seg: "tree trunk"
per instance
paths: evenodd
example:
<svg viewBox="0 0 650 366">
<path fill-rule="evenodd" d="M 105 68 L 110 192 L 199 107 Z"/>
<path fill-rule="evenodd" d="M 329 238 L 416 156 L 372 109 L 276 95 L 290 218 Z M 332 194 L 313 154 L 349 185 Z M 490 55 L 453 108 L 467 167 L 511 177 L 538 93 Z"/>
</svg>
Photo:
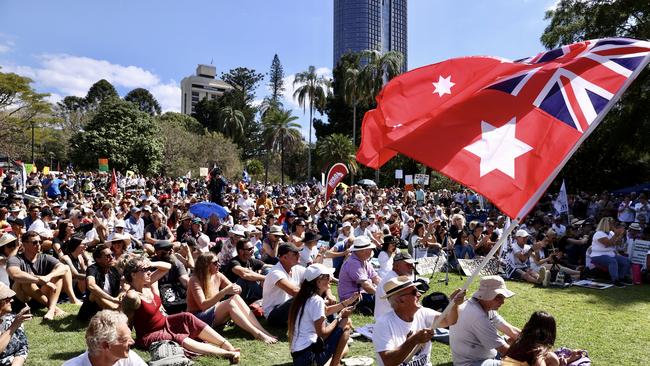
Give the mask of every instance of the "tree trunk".
<svg viewBox="0 0 650 366">
<path fill-rule="evenodd" d="M 309 130 L 309 139 L 308 150 L 308 171 L 307 178 L 308 182 L 311 177 L 311 157 L 312 129 L 312 123 L 313 103 L 313 98 L 310 98 L 310 109 Z"/>
<path fill-rule="evenodd" d="M 356 155 L 356 98 L 357 97 L 353 96 L 353 145 Z M 353 170 L 351 173 L 351 186 L 352 184 L 353 186 L 355 178 L 355 174 Z"/>
<path fill-rule="evenodd" d="M 284 140 L 282 140 L 281 143 L 281 183 L 284 187 Z"/>
<path fill-rule="evenodd" d="M 265 188 L 268 184 L 268 180 L 269 162 L 269 149 L 266 150 L 265 159 Z"/>
</svg>

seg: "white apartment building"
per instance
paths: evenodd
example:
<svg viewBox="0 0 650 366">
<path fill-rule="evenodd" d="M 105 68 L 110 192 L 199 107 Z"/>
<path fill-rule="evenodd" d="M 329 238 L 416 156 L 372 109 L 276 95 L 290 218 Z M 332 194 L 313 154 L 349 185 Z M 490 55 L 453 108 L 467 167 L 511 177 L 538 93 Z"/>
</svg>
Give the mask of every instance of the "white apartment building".
<svg viewBox="0 0 650 366">
<path fill-rule="evenodd" d="M 194 111 L 196 104 L 204 98 L 215 99 L 223 94 L 227 91 L 233 89 L 232 86 L 225 82 L 216 78 L 216 67 L 212 65 L 206 65 L 198 64 L 196 71 L 196 75 L 189 76 L 182 79 L 181 83 L 182 97 L 182 103 L 181 110 L 183 114 L 191 115 Z"/>
</svg>

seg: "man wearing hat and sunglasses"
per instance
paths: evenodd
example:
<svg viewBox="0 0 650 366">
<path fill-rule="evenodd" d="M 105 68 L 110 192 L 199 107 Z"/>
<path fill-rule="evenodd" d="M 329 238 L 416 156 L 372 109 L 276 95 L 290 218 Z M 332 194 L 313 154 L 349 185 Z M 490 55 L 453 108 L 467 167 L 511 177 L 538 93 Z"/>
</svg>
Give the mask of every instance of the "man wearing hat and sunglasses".
<svg viewBox="0 0 650 366">
<path fill-rule="evenodd" d="M 378 355 L 377 359 L 378 365 L 430 365 L 431 341 L 434 334 L 433 323 L 441 314 L 435 310 L 424 307 L 419 303 L 421 294 L 417 287 L 419 283 L 412 281 L 412 277 L 406 276 L 400 276 L 391 279 L 385 283 L 383 289 L 385 294 L 383 298 L 389 302 L 392 310 L 376 319 L 373 335 L 373 344 Z M 464 300 L 465 292 L 457 289 L 450 296 L 453 304 L 450 312 L 439 322 L 438 327 L 448 327 L 456 323 L 458 316 L 458 306 L 462 304 Z"/>
<path fill-rule="evenodd" d="M 392 270 L 386 273 L 382 278 L 377 288 L 374 311 L 374 315 L 376 319 L 385 314 L 391 311 L 391 306 L 387 299 L 383 297 L 385 295 L 383 287 L 390 280 L 400 276 L 407 276 L 412 279 L 414 278 L 415 266 L 416 262 L 408 252 L 404 252 L 398 251 L 393 258 Z"/>
<path fill-rule="evenodd" d="M 513 296 L 514 292 L 507 289 L 504 280 L 499 276 L 485 276 L 481 279 L 479 288 L 473 295 L 459 310 L 459 317 L 457 323 L 450 328 L 450 344 L 454 366 L 496 366 L 501 364 L 501 360 L 496 360 L 497 352 L 501 355 L 506 354 L 509 348 L 509 343 L 498 334 L 499 330 L 512 340 L 517 339 L 521 330 L 511 325 L 496 312 L 505 301 L 505 299 Z"/>
</svg>

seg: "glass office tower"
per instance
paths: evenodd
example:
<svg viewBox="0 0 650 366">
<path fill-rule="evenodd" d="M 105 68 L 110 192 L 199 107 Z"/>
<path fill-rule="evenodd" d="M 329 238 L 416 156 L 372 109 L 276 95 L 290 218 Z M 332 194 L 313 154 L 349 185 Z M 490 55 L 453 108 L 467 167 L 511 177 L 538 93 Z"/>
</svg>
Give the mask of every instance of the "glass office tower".
<svg viewBox="0 0 650 366">
<path fill-rule="evenodd" d="M 340 57 L 348 52 L 356 52 L 368 49 L 375 49 L 384 52 L 393 50 L 401 52 L 404 56 L 404 63 L 401 71 L 405 72 L 407 68 L 407 0 L 334 0 L 334 33 L 333 66 L 335 67 Z"/>
</svg>

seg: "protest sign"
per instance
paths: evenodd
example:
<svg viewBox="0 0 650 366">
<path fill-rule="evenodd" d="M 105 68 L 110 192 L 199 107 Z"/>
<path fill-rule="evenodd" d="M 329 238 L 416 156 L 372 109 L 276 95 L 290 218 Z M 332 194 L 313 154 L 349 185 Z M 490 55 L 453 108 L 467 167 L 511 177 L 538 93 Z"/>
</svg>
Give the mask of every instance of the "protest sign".
<svg viewBox="0 0 650 366">
<path fill-rule="evenodd" d="M 434 256 L 418 258 L 415 266 L 418 274 L 421 275 L 429 275 L 435 272 L 441 272 L 442 269 L 444 269 L 444 266 L 447 261 L 447 257 L 444 252 L 439 256 Z"/>
<path fill-rule="evenodd" d="M 208 168 L 201 167 L 200 169 L 199 167 L 199 173 L 200 177 L 207 177 L 208 175 Z"/>
<path fill-rule="evenodd" d="M 483 259 L 481 257 L 476 259 L 458 259 L 459 264 L 465 275 L 471 275 L 474 271 L 480 264 Z M 479 273 L 480 276 L 497 275 L 499 272 L 500 263 L 498 257 L 493 257 L 487 264 Z"/>
<path fill-rule="evenodd" d="M 634 242 L 632 247 L 631 262 L 637 264 L 645 265 L 646 261 L 647 255 L 650 249 L 650 241 L 636 239 Z"/>
<path fill-rule="evenodd" d="M 395 170 L 395 179 L 403 179 L 403 170 L 399 169 L 397 170 Z"/>
<path fill-rule="evenodd" d="M 413 183 L 413 175 L 405 175 L 405 184 L 408 185 L 412 185 Z"/>
<path fill-rule="evenodd" d="M 429 175 L 425 174 L 415 174 L 414 179 L 414 183 L 419 185 L 428 186 L 429 184 Z"/>
</svg>

